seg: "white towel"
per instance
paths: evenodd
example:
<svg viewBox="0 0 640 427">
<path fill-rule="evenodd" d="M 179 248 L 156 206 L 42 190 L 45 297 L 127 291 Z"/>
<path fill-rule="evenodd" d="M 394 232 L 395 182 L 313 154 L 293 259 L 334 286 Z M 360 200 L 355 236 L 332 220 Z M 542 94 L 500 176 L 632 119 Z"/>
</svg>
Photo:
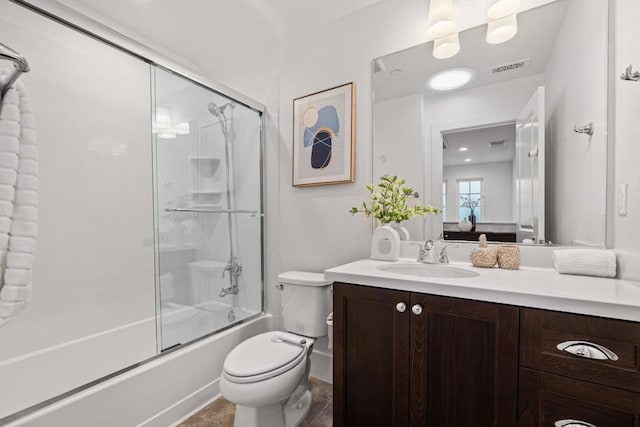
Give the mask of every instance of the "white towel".
<svg viewBox="0 0 640 427">
<path fill-rule="evenodd" d="M 565 250 L 553 250 L 553 259 L 554 265 L 558 273 L 604 277 L 616 277 L 616 257 L 615 252 L 611 250 L 595 249 L 567 249 Z"/>
<path fill-rule="evenodd" d="M 0 110 L 0 328 L 4 325 L 30 302 L 32 293 L 32 273 L 37 232 L 38 180 L 36 136 L 33 116 L 24 87 L 18 80 L 7 92 L 1 101 Z M 0 69 L 0 81 L 4 80 L 7 73 Z"/>
</svg>

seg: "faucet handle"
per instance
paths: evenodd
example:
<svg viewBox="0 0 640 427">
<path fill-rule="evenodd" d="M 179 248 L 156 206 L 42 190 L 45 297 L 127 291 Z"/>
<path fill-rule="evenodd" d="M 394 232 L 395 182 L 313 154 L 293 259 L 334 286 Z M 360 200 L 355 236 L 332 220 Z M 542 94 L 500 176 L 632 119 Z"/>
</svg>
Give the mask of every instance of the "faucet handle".
<svg viewBox="0 0 640 427">
<path fill-rule="evenodd" d="M 457 248 L 460 246 L 453 244 L 448 244 L 443 246 L 440 252 L 439 259 L 438 258 L 439 263 L 442 263 L 449 264 L 449 260 L 448 256 L 447 249 L 451 247 Z"/>
<path fill-rule="evenodd" d="M 422 244 L 415 242 L 410 242 L 410 245 L 419 247 L 416 262 L 422 262 L 426 259 L 427 253 L 424 246 Z"/>
</svg>

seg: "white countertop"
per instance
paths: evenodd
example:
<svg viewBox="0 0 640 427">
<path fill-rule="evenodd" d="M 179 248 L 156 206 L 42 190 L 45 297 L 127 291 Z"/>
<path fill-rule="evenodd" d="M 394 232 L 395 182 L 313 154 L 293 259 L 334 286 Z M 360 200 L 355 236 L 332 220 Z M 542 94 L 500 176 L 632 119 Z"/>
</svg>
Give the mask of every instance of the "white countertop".
<svg viewBox="0 0 640 427">
<path fill-rule="evenodd" d="M 394 264 L 389 262 L 365 259 L 325 270 L 325 277 L 334 282 L 340 282 L 429 294 L 462 298 L 551 310 L 628 320 L 640 322 L 640 282 L 624 280 L 559 274 L 553 269 L 529 267 L 522 267 L 518 270 L 488 269 L 476 268 L 467 263 L 451 263 L 450 265 L 479 273 L 479 277 L 465 278 L 430 278 L 394 273 L 377 269 L 377 266 Z M 415 262 L 410 259 L 401 259 L 397 262 Z"/>
</svg>

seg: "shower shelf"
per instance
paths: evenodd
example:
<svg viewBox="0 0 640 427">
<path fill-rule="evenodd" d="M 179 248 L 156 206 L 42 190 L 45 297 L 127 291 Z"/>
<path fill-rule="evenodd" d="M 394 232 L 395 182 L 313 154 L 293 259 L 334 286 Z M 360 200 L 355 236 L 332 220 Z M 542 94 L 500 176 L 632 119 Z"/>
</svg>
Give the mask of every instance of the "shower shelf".
<svg viewBox="0 0 640 427">
<path fill-rule="evenodd" d="M 220 158 L 216 157 L 207 157 L 193 156 L 189 158 L 189 159 L 194 171 L 200 176 L 206 178 L 211 178 L 216 172 L 220 164 Z"/>
</svg>

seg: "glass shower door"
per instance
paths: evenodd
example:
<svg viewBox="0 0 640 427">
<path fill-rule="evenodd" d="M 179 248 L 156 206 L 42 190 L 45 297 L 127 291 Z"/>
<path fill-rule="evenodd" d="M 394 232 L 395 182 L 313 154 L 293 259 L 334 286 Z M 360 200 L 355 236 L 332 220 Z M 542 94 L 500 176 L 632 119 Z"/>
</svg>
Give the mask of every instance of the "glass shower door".
<svg viewBox="0 0 640 427">
<path fill-rule="evenodd" d="M 154 164 L 156 223 L 156 272 L 158 343 L 160 351 L 191 341 L 225 328 L 262 311 L 261 126 L 261 113 L 215 91 L 159 67 L 154 67 L 155 102 L 154 127 Z"/>
</svg>

